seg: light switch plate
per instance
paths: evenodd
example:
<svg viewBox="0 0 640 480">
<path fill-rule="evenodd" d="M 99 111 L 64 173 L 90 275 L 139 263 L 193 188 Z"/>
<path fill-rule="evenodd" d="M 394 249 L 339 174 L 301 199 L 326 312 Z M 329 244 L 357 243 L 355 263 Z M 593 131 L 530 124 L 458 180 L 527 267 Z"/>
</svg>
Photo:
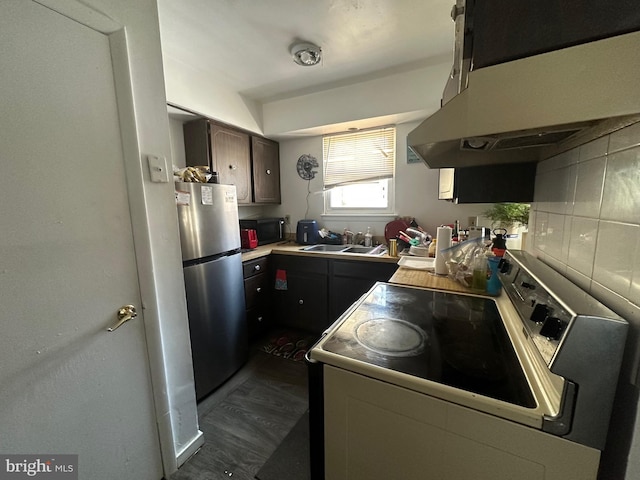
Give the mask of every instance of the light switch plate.
<svg viewBox="0 0 640 480">
<path fill-rule="evenodd" d="M 169 183 L 169 178 L 168 171 L 165 158 L 152 155 L 147 155 L 151 181 L 157 183 Z"/>
</svg>

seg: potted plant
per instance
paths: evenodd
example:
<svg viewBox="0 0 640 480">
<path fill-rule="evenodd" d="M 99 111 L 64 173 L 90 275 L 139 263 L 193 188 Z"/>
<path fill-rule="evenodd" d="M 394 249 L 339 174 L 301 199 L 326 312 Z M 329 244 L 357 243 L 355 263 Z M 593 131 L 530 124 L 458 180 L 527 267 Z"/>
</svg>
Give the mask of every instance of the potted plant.
<svg viewBox="0 0 640 480">
<path fill-rule="evenodd" d="M 483 212 L 483 215 L 491 220 L 493 228 L 503 228 L 509 231 L 520 226 L 526 227 L 528 223 L 529 219 L 530 206 L 528 204 L 518 203 L 496 203 L 489 209 Z"/>
</svg>

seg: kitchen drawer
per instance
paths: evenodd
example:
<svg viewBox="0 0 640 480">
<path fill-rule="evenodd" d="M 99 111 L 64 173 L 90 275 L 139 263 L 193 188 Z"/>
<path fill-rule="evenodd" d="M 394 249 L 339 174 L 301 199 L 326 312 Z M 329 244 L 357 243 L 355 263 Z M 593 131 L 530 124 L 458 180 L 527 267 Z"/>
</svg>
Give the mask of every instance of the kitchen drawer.
<svg viewBox="0 0 640 480">
<path fill-rule="evenodd" d="M 328 259 L 306 257 L 287 255 L 272 255 L 273 260 L 272 265 L 274 270 L 282 269 L 286 271 L 291 270 L 298 272 L 313 273 L 323 275 L 328 275 L 329 271 L 329 263 Z"/>
<path fill-rule="evenodd" d="M 268 258 L 267 256 L 250 261 L 244 262 L 243 265 L 243 275 L 245 279 L 258 274 L 263 273 L 267 271 L 268 262 Z"/>
<path fill-rule="evenodd" d="M 267 301 L 269 298 L 269 277 L 266 272 L 255 275 L 244 280 L 245 300 L 247 310 Z"/>
<path fill-rule="evenodd" d="M 262 305 L 249 309 L 246 311 L 249 339 L 254 339 L 264 333 L 269 329 L 271 322 L 271 310 L 269 305 Z"/>
<path fill-rule="evenodd" d="M 374 279 L 377 281 L 386 281 L 394 274 L 398 267 L 396 263 L 371 262 L 361 261 L 333 260 L 333 276 L 341 276 L 361 278 Z"/>
</svg>

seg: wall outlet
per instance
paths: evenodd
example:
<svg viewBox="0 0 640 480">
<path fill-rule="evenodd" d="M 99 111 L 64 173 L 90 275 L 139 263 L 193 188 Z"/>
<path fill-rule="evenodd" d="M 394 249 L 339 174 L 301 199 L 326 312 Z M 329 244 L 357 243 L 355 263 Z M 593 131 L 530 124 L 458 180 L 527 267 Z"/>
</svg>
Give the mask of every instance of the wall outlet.
<svg viewBox="0 0 640 480">
<path fill-rule="evenodd" d="M 478 221 L 478 217 L 476 216 L 470 217 L 472 216 L 468 217 L 468 227 L 473 227 L 477 226 Z"/>
<path fill-rule="evenodd" d="M 284 218 L 285 222 L 285 224 L 289 225 L 290 223 L 290 216 L 289 214 L 285 214 Z"/>
</svg>

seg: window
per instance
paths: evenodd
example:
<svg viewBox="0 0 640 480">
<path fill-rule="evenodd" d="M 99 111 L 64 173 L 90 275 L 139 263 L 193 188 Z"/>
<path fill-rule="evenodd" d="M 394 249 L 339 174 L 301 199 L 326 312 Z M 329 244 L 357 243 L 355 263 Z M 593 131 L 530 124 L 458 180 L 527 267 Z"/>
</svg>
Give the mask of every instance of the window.
<svg viewBox="0 0 640 480">
<path fill-rule="evenodd" d="M 396 132 L 394 127 L 385 127 L 365 131 L 327 136 L 323 138 L 324 187 L 325 191 L 325 213 L 341 214 L 386 214 L 393 213 L 393 196 L 395 161 Z"/>
</svg>

